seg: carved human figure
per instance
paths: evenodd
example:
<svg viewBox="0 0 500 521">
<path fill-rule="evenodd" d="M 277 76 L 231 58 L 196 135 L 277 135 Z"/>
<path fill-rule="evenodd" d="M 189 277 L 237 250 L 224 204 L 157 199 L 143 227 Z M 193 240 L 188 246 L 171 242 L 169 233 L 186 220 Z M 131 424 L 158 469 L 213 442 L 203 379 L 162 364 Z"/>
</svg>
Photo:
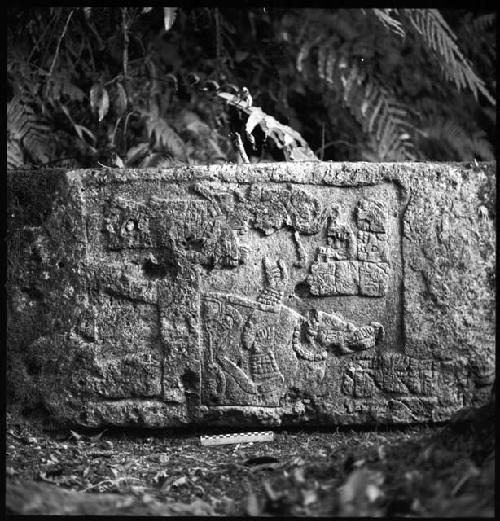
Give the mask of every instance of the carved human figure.
<svg viewBox="0 0 500 521">
<path fill-rule="evenodd" d="M 255 309 L 245 318 L 224 295 L 207 294 L 203 299 L 204 332 L 206 340 L 204 378 L 207 382 L 210 400 L 222 404 L 229 398 L 243 401 L 266 402 L 269 398 L 268 394 L 279 391 L 284 382 L 284 378 L 279 369 L 273 353 L 274 343 L 274 327 L 255 315 L 259 310 Z M 229 391 L 227 376 L 231 376 L 232 387 Z"/>
</svg>

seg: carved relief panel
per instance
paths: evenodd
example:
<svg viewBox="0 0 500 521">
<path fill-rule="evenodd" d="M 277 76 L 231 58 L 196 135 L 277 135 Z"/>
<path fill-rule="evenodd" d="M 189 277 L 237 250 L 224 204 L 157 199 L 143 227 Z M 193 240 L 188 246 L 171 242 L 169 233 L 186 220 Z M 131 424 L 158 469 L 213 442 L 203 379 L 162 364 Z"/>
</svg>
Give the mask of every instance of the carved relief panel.
<svg viewBox="0 0 500 521">
<path fill-rule="evenodd" d="M 166 400 L 216 407 L 223 406 L 253 406 L 278 407 L 299 374 L 322 375 L 336 359 L 379 347 L 394 349 L 399 339 L 395 320 L 400 315 L 400 245 L 397 190 L 392 185 L 358 188 L 257 184 L 208 183 L 187 185 L 172 196 L 166 187 L 153 193 L 144 193 L 140 200 L 121 194 L 111 196 L 102 214 L 102 238 L 95 241 L 109 261 L 109 270 L 118 265 L 115 280 L 102 281 L 100 292 L 110 287 L 120 299 L 152 302 L 157 308 L 159 335 L 157 341 L 163 351 L 162 388 Z M 123 267 L 124 258 L 132 264 L 128 269 Z"/>
</svg>

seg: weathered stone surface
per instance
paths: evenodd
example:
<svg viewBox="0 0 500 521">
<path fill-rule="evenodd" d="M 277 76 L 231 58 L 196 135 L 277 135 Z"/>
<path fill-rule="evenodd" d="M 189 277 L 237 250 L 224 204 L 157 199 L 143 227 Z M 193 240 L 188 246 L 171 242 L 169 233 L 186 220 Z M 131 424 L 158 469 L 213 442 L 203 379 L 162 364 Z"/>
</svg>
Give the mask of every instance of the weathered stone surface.
<svg viewBox="0 0 500 521">
<path fill-rule="evenodd" d="M 106 170 L 17 172 L 9 173 L 8 270 L 8 376 L 9 405 L 47 411 L 56 422 L 89 426 L 118 425 L 168 427 L 188 424 L 237 425 L 400 423 L 444 420 L 463 406 L 483 402 L 494 380 L 495 164 L 430 164 L 307 163 L 195 166 L 156 171 Z"/>
</svg>

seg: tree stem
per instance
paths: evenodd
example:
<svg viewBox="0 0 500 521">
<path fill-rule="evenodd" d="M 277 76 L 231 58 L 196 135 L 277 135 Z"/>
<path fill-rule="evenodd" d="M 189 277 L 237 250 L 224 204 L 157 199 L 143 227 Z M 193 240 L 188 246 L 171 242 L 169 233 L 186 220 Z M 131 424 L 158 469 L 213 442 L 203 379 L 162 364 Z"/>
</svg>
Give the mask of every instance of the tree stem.
<svg viewBox="0 0 500 521">
<path fill-rule="evenodd" d="M 74 9 L 72 9 L 69 14 L 67 18 L 66 22 L 58 42 L 53 60 L 51 66 L 49 70 L 49 77 L 51 76 L 55 66 L 59 53 L 61 43 L 66 33 L 69 23 L 74 11 Z"/>
<path fill-rule="evenodd" d="M 128 75 L 128 57 L 129 37 L 129 33 L 128 29 L 129 29 L 126 19 L 126 14 L 127 8 L 122 6 L 121 10 L 122 18 L 122 28 L 124 41 L 123 50 L 123 71 L 125 83 L 127 81 Z"/>
</svg>

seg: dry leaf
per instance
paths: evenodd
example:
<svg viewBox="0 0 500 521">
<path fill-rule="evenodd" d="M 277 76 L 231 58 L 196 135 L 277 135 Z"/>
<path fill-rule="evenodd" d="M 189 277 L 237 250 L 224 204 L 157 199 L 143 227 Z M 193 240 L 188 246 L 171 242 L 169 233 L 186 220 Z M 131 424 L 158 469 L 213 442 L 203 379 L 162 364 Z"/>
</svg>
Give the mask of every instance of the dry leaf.
<svg viewBox="0 0 500 521">
<path fill-rule="evenodd" d="M 105 429 L 99 433 L 95 435 L 90 437 L 89 439 L 94 442 L 99 440 L 102 436 L 107 430 L 108 429 Z M 72 430 L 71 432 L 73 432 Z"/>
<path fill-rule="evenodd" d="M 117 82 L 116 85 L 117 91 L 117 95 L 114 101 L 115 109 L 118 116 L 122 116 L 125 112 L 127 108 L 128 102 L 128 98 L 124 87 L 121 83 Z"/>
<path fill-rule="evenodd" d="M 107 91 L 107 89 L 103 88 L 101 97 L 99 101 L 99 122 L 101 122 L 104 118 L 108 112 L 109 108 L 109 95 Z"/>
<path fill-rule="evenodd" d="M 82 439 L 82 435 L 81 435 L 76 432 L 72 430 L 70 430 L 71 435 L 70 433 L 69 439 L 73 438 L 77 441 L 80 441 Z"/>
<path fill-rule="evenodd" d="M 118 154 L 116 154 L 115 161 L 116 166 L 119 168 L 125 168 L 125 165 L 123 161 Z"/>
<path fill-rule="evenodd" d="M 164 464 L 168 463 L 169 459 L 169 455 L 165 453 L 160 453 L 158 454 L 154 454 L 149 456 L 149 459 L 152 461 L 159 463 Z"/>
<path fill-rule="evenodd" d="M 257 516 L 260 514 L 260 510 L 257 496 L 253 490 L 250 490 L 247 497 L 246 506 L 245 511 L 246 509 L 246 515 L 251 516 Z"/>
<path fill-rule="evenodd" d="M 148 153 L 149 149 L 149 143 L 143 142 L 135 146 L 130 148 L 127 152 L 126 156 L 126 160 L 129 164 L 135 161 L 144 157 Z"/>
<path fill-rule="evenodd" d="M 186 476 L 181 476 L 181 477 L 177 479 L 173 482 L 171 486 L 174 487 L 178 487 L 187 483 L 188 481 Z"/>
<path fill-rule="evenodd" d="M 157 484 L 163 484 L 165 481 L 168 475 L 166 471 L 164 470 L 160 470 L 162 471 L 159 471 L 153 476 L 152 481 Z"/>
<path fill-rule="evenodd" d="M 94 84 L 91 88 L 89 94 L 91 111 L 92 110 L 93 112 L 97 111 L 99 100 L 101 97 L 102 90 L 102 86 L 99 84 Z"/>
<path fill-rule="evenodd" d="M 302 467 L 298 467 L 294 468 L 293 473 L 294 480 L 298 483 L 305 483 L 305 473 L 303 465 Z"/>
<path fill-rule="evenodd" d="M 353 467 L 358 469 L 364 466 L 366 462 L 366 459 L 360 459 L 353 462 Z"/>
<path fill-rule="evenodd" d="M 259 456 L 250 458 L 245 461 L 244 466 L 251 467 L 251 471 L 264 470 L 272 470 L 276 468 L 279 464 L 279 459 L 272 456 Z"/>
<path fill-rule="evenodd" d="M 172 477 L 165 482 L 160 489 L 161 493 L 166 494 L 172 487 L 176 488 L 187 484 L 188 480 L 186 476 L 182 476 L 176 479 L 174 478 L 176 477 Z"/>
<path fill-rule="evenodd" d="M 302 490 L 303 500 L 303 504 L 304 506 L 308 506 L 313 503 L 317 502 L 318 498 L 318 496 L 315 490 L 309 489 L 304 489 L 306 490 Z"/>
<path fill-rule="evenodd" d="M 382 494 L 380 487 L 384 480 L 383 474 L 379 471 L 372 471 L 364 468 L 354 470 L 349 476 L 345 484 L 339 488 L 339 498 L 341 510 L 341 515 L 367 515 L 370 511 L 370 504 L 374 503 Z"/>
<path fill-rule="evenodd" d="M 379 460 L 383 461 L 384 460 L 386 459 L 386 453 L 385 446 L 383 445 L 379 445 L 378 448 L 378 454 Z"/>
<path fill-rule="evenodd" d="M 267 496 L 271 501 L 275 501 L 278 497 L 272 488 L 268 480 L 265 480 L 263 484 L 264 490 Z"/>
<path fill-rule="evenodd" d="M 247 459 L 244 463 L 245 466 L 250 466 L 261 465 L 267 463 L 279 463 L 279 459 L 275 457 L 271 456 L 256 456 L 258 457 L 254 457 Z"/>
</svg>

